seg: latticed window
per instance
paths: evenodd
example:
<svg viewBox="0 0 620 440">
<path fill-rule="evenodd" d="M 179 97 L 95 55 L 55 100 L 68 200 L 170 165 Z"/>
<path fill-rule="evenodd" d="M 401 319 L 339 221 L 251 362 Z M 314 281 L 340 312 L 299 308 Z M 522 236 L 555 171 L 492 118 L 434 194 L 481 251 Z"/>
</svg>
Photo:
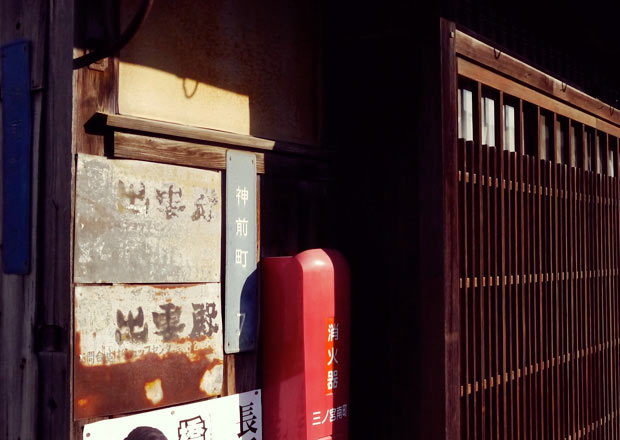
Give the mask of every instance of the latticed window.
<svg viewBox="0 0 620 440">
<path fill-rule="evenodd" d="M 463 439 L 505 438 L 573 439 L 583 437 L 610 438 L 619 435 L 620 387 L 620 281 L 617 276 L 620 257 L 620 187 L 618 179 L 618 138 L 620 134 L 620 119 L 611 108 L 459 32 L 457 36 L 458 73 L 458 138 L 460 270 L 461 339 L 461 430 Z"/>
</svg>

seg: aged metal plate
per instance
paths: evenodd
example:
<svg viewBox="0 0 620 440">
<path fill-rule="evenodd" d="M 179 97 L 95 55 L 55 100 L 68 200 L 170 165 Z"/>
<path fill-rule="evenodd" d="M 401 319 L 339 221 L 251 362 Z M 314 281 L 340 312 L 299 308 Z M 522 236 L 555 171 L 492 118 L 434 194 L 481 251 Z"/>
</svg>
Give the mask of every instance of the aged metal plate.
<svg viewBox="0 0 620 440">
<path fill-rule="evenodd" d="M 169 440 L 217 440 L 221 439 L 236 440 L 262 440 L 262 425 L 261 394 L 260 389 L 248 392 L 200 402 L 177 406 L 124 417 L 101 421 L 85 425 L 83 439 L 94 440 L 126 439 L 131 433 L 133 438 L 155 438 L 159 439 L 164 437 L 148 437 L 149 432 L 155 433 L 159 431 Z"/>
<path fill-rule="evenodd" d="M 18 41 L 2 47 L 1 52 L 1 84 L 3 132 L 3 236 L 2 251 L 3 269 L 5 273 L 25 275 L 30 271 L 31 230 L 30 226 L 31 208 L 31 158 L 32 138 L 29 45 L 28 41 Z"/>
<path fill-rule="evenodd" d="M 74 374 L 74 411 L 76 419 L 133 411 L 195 400 L 220 394 L 223 377 L 223 360 L 220 283 L 177 286 L 120 285 L 106 286 L 75 286 L 75 351 Z"/>
<path fill-rule="evenodd" d="M 77 167 L 77 191 L 76 203 L 74 276 L 76 283 L 127 283 L 220 282 L 221 222 L 221 180 L 219 172 L 129 160 L 111 160 L 95 156 L 79 155 Z"/>
<path fill-rule="evenodd" d="M 257 260 L 256 189 L 256 159 L 254 154 L 228 150 L 226 161 L 226 247 L 225 302 L 226 306 L 225 325 L 225 351 L 230 354 L 255 349 L 257 340 L 257 281 L 256 264 Z"/>
</svg>

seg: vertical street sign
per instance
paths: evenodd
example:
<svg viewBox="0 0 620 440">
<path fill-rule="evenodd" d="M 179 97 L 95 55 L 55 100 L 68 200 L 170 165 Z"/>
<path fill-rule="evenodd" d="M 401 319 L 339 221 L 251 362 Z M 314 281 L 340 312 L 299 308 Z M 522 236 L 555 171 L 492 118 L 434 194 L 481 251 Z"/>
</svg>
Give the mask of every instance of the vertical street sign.
<svg viewBox="0 0 620 440">
<path fill-rule="evenodd" d="M 29 41 L 18 41 L 2 47 L 1 52 L 1 83 L 3 126 L 3 244 L 2 250 L 3 258 L 3 269 L 5 273 L 24 275 L 30 272 L 30 258 L 31 236 L 30 230 L 31 202 L 31 154 L 32 131 L 31 113 Z"/>
<path fill-rule="evenodd" d="M 257 215 L 256 196 L 256 156 L 250 153 L 228 150 L 226 157 L 226 254 L 225 277 L 225 323 L 224 344 L 226 353 L 235 353 L 255 349 L 257 340 L 257 318 L 258 314 L 257 293 L 257 230 L 256 219 Z"/>
</svg>

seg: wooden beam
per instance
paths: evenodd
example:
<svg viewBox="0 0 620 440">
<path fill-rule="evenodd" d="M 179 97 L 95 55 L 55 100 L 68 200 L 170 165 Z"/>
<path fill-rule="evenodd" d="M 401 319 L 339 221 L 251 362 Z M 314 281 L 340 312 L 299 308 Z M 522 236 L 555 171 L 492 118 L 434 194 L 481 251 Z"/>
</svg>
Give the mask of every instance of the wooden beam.
<svg viewBox="0 0 620 440">
<path fill-rule="evenodd" d="M 113 157 L 117 158 L 141 160 L 202 168 L 222 170 L 226 168 L 226 148 L 168 139 L 118 132 L 114 133 Z M 258 173 L 264 173 L 264 153 L 257 153 L 257 169 Z"/>
<path fill-rule="evenodd" d="M 441 18 L 423 55 L 428 57 L 428 64 L 420 78 L 430 86 L 420 95 L 425 102 L 433 102 L 419 122 L 419 127 L 426 127 L 425 132 L 418 135 L 417 152 L 420 165 L 416 170 L 418 182 L 425 182 L 418 187 L 420 208 L 418 230 L 419 259 L 417 263 L 418 285 L 415 294 L 415 306 L 424 312 L 414 315 L 421 333 L 417 345 L 417 355 L 426 360 L 419 367 L 419 374 L 424 378 L 418 385 L 419 397 L 424 403 L 426 423 L 418 427 L 416 434 L 421 438 L 440 438 L 451 440 L 461 439 L 460 354 L 459 262 L 457 143 L 457 70 L 454 40 L 454 24 Z M 433 197 L 426 195 L 432 187 Z"/>
<path fill-rule="evenodd" d="M 445 438 L 449 440 L 460 438 L 460 397 L 459 393 L 460 377 L 460 335 L 459 258 L 459 245 L 457 159 L 457 111 L 456 107 L 457 97 L 457 70 L 455 46 L 455 23 L 440 19 L 441 120 L 442 134 L 441 160 L 441 179 L 443 197 L 440 216 L 443 220 L 441 239 L 443 250 L 442 286 L 443 294 L 444 365 L 445 389 Z"/>
<path fill-rule="evenodd" d="M 87 125 L 90 130 L 95 132 L 104 129 L 115 131 L 124 131 L 144 133 L 153 136 L 162 136 L 206 142 L 234 147 L 240 147 L 259 150 L 274 151 L 302 156 L 319 157 L 329 156 L 330 152 L 313 147 L 259 138 L 247 135 L 226 132 L 205 128 L 196 127 L 167 122 L 129 116 L 97 112 L 91 119 Z"/>
<path fill-rule="evenodd" d="M 620 111 L 601 101 L 584 93 L 541 71 L 470 36 L 461 31 L 456 31 L 456 52 L 460 55 L 490 68 L 539 91 L 585 111 L 612 124 L 620 125 Z"/>
<path fill-rule="evenodd" d="M 120 132 L 114 132 L 109 153 L 112 158 L 139 160 L 200 168 L 226 170 L 226 162 L 225 158 L 227 147 L 149 136 Z M 302 157 L 294 157 L 273 152 L 255 152 L 257 160 L 257 173 L 282 176 L 330 179 L 333 178 L 333 166 L 330 162 Z"/>
<path fill-rule="evenodd" d="M 620 127 L 598 117 L 580 110 L 541 93 L 529 87 L 523 85 L 511 79 L 496 73 L 463 58 L 458 57 L 458 73 L 463 76 L 480 82 L 494 88 L 501 90 L 505 93 L 527 101 L 552 112 L 562 115 L 573 120 L 616 136 L 620 136 Z"/>
<path fill-rule="evenodd" d="M 45 127 L 44 143 L 41 148 L 42 160 L 42 177 L 41 190 L 43 199 L 40 205 L 42 242 L 39 248 L 40 260 L 43 264 L 38 307 L 38 321 L 42 329 L 48 329 L 49 333 L 57 336 L 56 343 L 39 352 L 40 371 L 38 434 L 38 439 L 71 439 L 72 397 L 73 351 L 71 342 L 73 301 L 71 271 L 73 216 L 73 180 L 74 146 L 72 133 L 74 88 L 72 64 L 73 52 L 74 2 L 70 0 L 56 0 L 49 6 L 47 48 L 47 71 L 46 105 L 44 109 Z"/>
</svg>

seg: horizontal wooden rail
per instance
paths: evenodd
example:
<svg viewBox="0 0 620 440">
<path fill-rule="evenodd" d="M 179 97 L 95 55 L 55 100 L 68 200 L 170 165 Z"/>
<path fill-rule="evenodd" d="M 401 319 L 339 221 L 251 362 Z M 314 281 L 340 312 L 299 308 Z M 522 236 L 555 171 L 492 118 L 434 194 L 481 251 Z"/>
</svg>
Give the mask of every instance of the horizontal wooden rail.
<svg viewBox="0 0 620 440">
<path fill-rule="evenodd" d="M 591 279 L 603 277 L 613 277 L 618 276 L 618 268 L 604 268 L 606 269 L 565 272 L 547 273 L 513 274 L 501 276 L 487 276 L 459 278 L 459 289 L 482 286 L 483 287 L 504 286 L 526 284 L 533 284 L 557 281 L 564 281 L 586 279 Z"/>
<path fill-rule="evenodd" d="M 578 122 L 605 132 L 620 138 L 620 127 L 605 120 L 597 115 L 590 114 L 534 90 L 502 75 L 493 72 L 481 66 L 459 57 L 458 60 L 458 71 L 459 75 L 477 81 L 488 86 L 502 91 L 511 96 L 519 98 L 553 112 L 571 119 Z"/>
<path fill-rule="evenodd" d="M 222 170 L 226 169 L 226 148 L 176 140 L 118 132 L 114 132 L 113 156 L 117 158 L 142 160 L 203 168 L 216 169 Z M 264 174 L 264 153 L 255 153 L 257 170 L 259 174 Z"/>
<path fill-rule="evenodd" d="M 113 132 L 113 141 L 107 154 L 114 158 L 139 160 L 200 168 L 226 170 L 226 151 L 230 147 L 205 144 L 124 132 Z M 333 172 L 332 165 L 327 161 L 296 156 L 284 155 L 273 152 L 254 152 L 256 159 L 257 173 L 261 174 L 328 179 L 333 178 Z"/>
<path fill-rule="evenodd" d="M 620 126 L 620 111 L 601 101 L 513 57 L 492 46 L 480 41 L 461 31 L 456 31 L 456 53 L 461 55 L 522 83 L 532 88 L 583 111 L 615 125 Z"/>
<path fill-rule="evenodd" d="M 601 203 L 607 205 L 611 204 L 615 206 L 620 201 L 620 197 L 614 197 L 592 196 L 589 194 L 578 191 L 572 191 L 569 193 L 563 189 L 551 188 L 548 186 L 534 185 L 524 182 L 502 179 L 502 189 L 515 192 L 520 192 L 530 194 L 532 193 L 553 198 L 566 199 L 589 203 L 590 202 Z M 465 172 L 465 183 L 470 183 L 470 180 L 474 185 L 489 186 L 487 187 L 499 188 L 499 179 L 484 175 L 479 176 L 478 174 L 474 173 Z M 458 177 L 458 181 L 462 183 L 463 173 L 459 170 Z M 610 178 L 613 185 L 617 184 L 615 178 Z M 596 175 L 594 172 L 588 174 Z"/>
<path fill-rule="evenodd" d="M 488 376 L 473 383 L 468 383 L 461 387 L 461 397 L 509 382 L 517 380 L 523 376 L 539 373 L 551 368 L 559 367 L 565 364 L 578 361 L 583 358 L 597 354 L 616 347 L 620 344 L 620 338 L 610 341 L 606 341 L 593 346 L 579 348 L 575 351 L 568 353 L 563 353 L 557 356 L 524 366 L 492 376 Z"/>
<path fill-rule="evenodd" d="M 97 112 L 87 124 L 87 129 L 91 132 L 99 132 L 107 130 L 136 132 L 153 137 L 170 137 L 193 141 L 207 142 L 234 147 L 275 152 L 317 158 L 329 158 L 333 156 L 333 151 L 316 146 L 310 146 L 272 140 L 234 133 L 155 120 L 130 116 Z"/>
</svg>

